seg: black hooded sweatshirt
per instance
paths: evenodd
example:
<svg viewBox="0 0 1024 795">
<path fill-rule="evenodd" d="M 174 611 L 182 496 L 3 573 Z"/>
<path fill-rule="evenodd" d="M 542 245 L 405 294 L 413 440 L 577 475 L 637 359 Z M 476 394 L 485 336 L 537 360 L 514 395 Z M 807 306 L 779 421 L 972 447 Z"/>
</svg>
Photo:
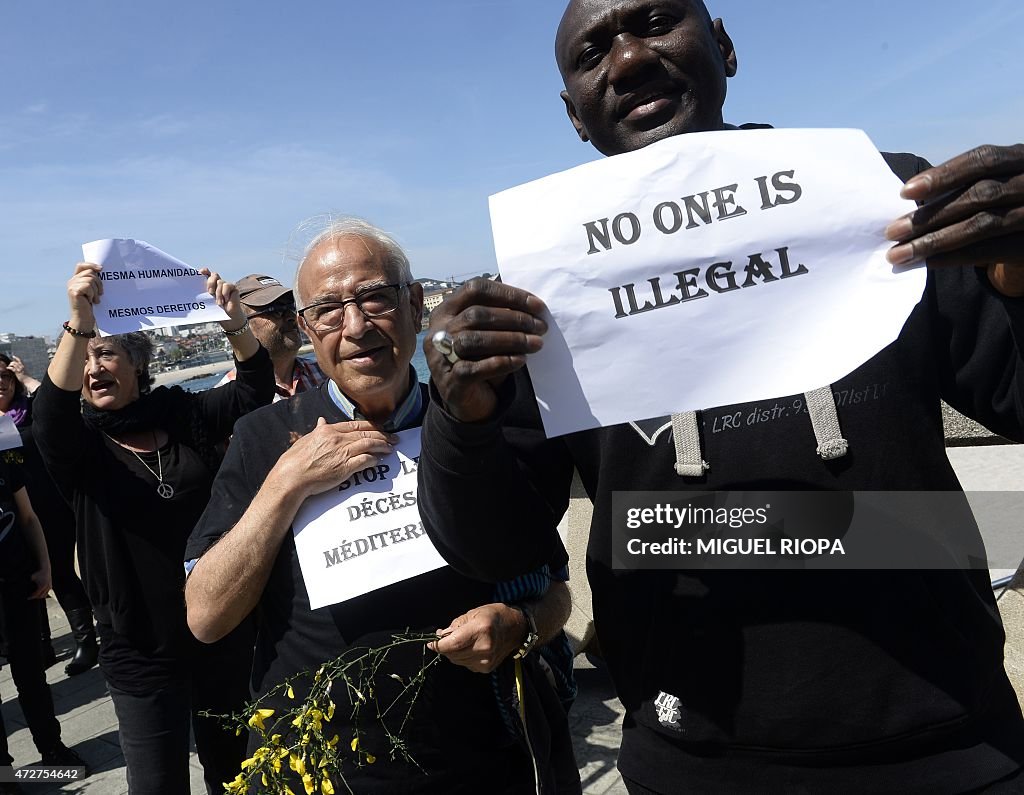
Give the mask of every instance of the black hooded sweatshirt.
<svg viewBox="0 0 1024 795">
<path fill-rule="evenodd" d="M 817 456 L 814 435 L 800 395 L 706 410 L 697 414 L 706 471 L 702 477 L 682 477 L 675 472 L 676 454 L 668 418 L 586 431 L 545 440 L 528 376 L 522 370 L 503 387 L 501 409 L 492 422 L 460 424 L 445 411 L 436 389 L 424 423 L 420 467 L 421 517 L 436 547 L 457 570 L 490 581 L 553 559 L 561 545 L 554 526 L 566 506 L 574 466 L 595 506 L 587 559 L 596 627 L 619 696 L 626 709 L 618 767 L 626 777 L 656 792 L 964 792 L 1011 775 L 1024 764 L 1024 720 L 1003 668 L 1004 635 L 986 571 L 938 570 L 894 571 L 624 571 L 612 569 L 612 493 L 628 491 L 823 490 L 961 491 L 945 452 L 940 398 L 999 434 L 1020 441 L 1024 424 L 1024 383 L 1018 339 L 1024 328 L 1024 301 L 1001 300 L 988 285 L 982 272 L 970 268 L 929 271 L 925 293 L 896 341 L 832 387 L 848 453 L 828 462 Z M 904 180 L 928 166 L 913 155 L 885 155 L 892 170 Z"/>
</svg>

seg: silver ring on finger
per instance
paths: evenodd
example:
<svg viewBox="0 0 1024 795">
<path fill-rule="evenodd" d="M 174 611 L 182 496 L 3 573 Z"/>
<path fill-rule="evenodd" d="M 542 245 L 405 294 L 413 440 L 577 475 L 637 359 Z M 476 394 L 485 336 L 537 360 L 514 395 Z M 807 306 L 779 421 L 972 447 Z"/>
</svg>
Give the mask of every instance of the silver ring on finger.
<svg viewBox="0 0 1024 795">
<path fill-rule="evenodd" d="M 460 358 L 454 349 L 455 341 L 451 334 L 447 330 L 442 330 L 432 334 L 431 341 L 434 347 L 440 354 L 446 358 L 449 363 L 453 365 L 458 362 Z"/>
</svg>

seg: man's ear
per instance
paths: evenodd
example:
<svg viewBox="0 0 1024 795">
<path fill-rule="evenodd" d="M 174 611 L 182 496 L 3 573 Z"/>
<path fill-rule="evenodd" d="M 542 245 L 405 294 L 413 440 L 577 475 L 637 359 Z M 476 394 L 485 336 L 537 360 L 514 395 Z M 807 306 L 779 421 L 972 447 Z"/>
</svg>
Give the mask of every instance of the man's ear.
<svg viewBox="0 0 1024 795">
<path fill-rule="evenodd" d="M 589 137 L 585 129 L 576 112 L 574 104 L 570 98 L 567 91 L 563 90 L 560 95 L 565 104 L 567 114 L 575 129 L 581 141 L 585 142 L 589 142 Z"/>
<path fill-rule="evenodd" d="M 726 76 L 731 77 L 735 76 L 738 66 L 738 62 L 735 47 L 729 35 L 726 31 L 722 19 L 714 19 L 713 26 L 713 32 L 722 57 Z"/>
<path fill-rule="evenodd" d="M 412 282 L 408 287 L 410 298 L 410 305 L 413 315 L 414 326 L 418 330 L 422 324 L 422 320 L 424 301 L 423 288 L 421 283 L 417 282 Z"/>
</svg>

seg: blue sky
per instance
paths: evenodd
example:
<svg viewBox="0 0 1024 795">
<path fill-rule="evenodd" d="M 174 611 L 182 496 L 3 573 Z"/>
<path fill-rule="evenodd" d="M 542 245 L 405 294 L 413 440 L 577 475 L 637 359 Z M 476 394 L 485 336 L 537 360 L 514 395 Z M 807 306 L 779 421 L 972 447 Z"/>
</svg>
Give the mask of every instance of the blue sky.
<svg viewBox="0 0 1024 795">
<path fill-rule="evenodd" d="M 440 277 L 495 270 L 486 199 L 494 192 L 594 159 L 597 153 L 577 140 L 557 96 L 561 86 L 551 51 L 561 0 L 395 0 L 388 4 L 357 2 L 147 2 L 50 0 L 0 3 L 0 241 L 3 247 L 0 331 L 53 335 L 66 315 L 64 285 L 85 241 L 106 237 L 140 238 L 195 266 L 209 265 L 234 278 L 256 270 L 290 279 L 294 264 L 286 258 L 292 229 L 304 218 L 330 209 L 361 215 L 395 233 L 409 251 L 416 275 Z M 710 0 L 712 13 L 723 17 L 739 51 L 739 73 L 730 83 L 725 119 L 794 127 L 853 126 L 865 128 L 881 149 L 916 152 L 936 162 L 980 143 L 1011 143 L 1022 138 L 1024 110 L 1020 81 L 1024 70 L 1024 9 L 1019 0 L 843 3 Z"/>
</svg>

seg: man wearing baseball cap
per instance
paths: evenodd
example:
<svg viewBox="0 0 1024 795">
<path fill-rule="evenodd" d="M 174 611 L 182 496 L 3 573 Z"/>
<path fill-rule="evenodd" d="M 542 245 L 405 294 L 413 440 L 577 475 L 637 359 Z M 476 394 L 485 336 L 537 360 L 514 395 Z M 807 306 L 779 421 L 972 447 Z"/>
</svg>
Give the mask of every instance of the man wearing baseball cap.
<svg viewBox="0 0 1024 795">
<path fill-rule="evenodd" d="M 253 333 L 270 354 L 274 365 L 276 384 L 275 401 L 287 398 L 293 395 L 316 387 L 325 380 L 325 376 L 315 361 L 297 356 L 301 341 L 296 315 L 296 307 L 292 290 L 273 277 L 259 274 L 249 274 L 237 282 L 240 297 Z M 223 385 L 234 378 L 236 372 L 231 369 L 217 386 Z"/>
</svg>

